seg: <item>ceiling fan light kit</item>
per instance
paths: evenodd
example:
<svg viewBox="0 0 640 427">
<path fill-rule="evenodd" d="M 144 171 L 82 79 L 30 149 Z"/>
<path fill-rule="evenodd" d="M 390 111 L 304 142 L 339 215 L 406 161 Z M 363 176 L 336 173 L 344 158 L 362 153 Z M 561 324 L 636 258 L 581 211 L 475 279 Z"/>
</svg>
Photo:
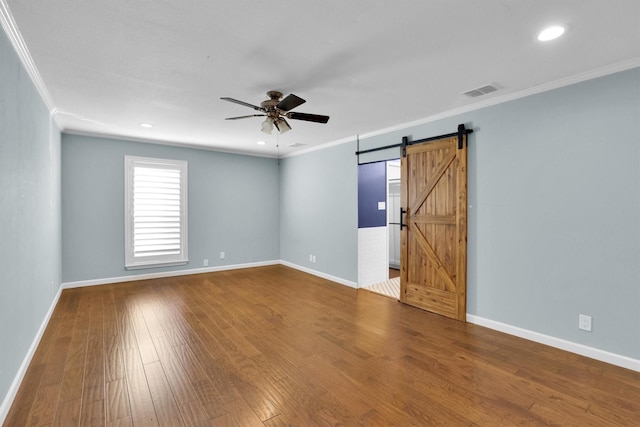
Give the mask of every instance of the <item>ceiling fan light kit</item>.
<svg viewBox="0 0 640 427">
<path fill-rule="evenodd" d="M 267 117 L 262 124 L 262 126 L 261 131 L 267 134 L 271 134 L 273 127 L 274 122 L 272 117 Z"/>
<path fill-rule="evenodd" d="M 267 94 L 268 99 L 261 102 L 260 107 L 246 102 L 227 97 L 223 97 L 220 99 L 230 102 L 245 106 L 261 112 L 263 114 L 256 114 L 226 118 L 226 120 L 234 120 L 255 117 L 267 117 L 262 123 L 261 131 L 270 135 L 274 126 L 281 133 L 285 133 L 291 130 L 291 126 L 288 123 L 285 118 L 307 121 L 318 123 L 328 123 L 329 116 L 305 113 L 291 112 L 291 110 L 306 102 L 305 100 L 293 94 L 289 94 L 288 96 L 281 100 L 283 94 L 278 91 L 269 91 Z"/>
<path fill-rule="evenodd" d="M 275 122 L 274 124 L 280 133 L 285 133 L 292 129 L 291 128 L 288 123 L 284 118 L 278 118 Z"/>
</svg>

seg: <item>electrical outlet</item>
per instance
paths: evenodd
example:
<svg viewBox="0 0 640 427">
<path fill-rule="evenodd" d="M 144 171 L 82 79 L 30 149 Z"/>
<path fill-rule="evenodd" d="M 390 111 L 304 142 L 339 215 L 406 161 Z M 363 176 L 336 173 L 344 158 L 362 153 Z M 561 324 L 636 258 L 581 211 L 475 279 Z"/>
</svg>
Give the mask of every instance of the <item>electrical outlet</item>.
<svg viewBox="0 0 640 427">
<path fill-rule="evenodd" d="M 226 254 L 224 253 L 226 252 L 222 251 L 220 253 L 220 259 L 225 259 Z"/>
<path fill-rule="evenodd" d="M 592 317 L 587 315 L 581 314 L 579 314 L 579 329 L 584 330 L 590 332 L 592 331 Z"/>
<path fill-rule="evenodd" d="M 204 259 L 203 264 L 204 266 L 208 266 L 209 265 L 209 261 L 208 259 Z"/>
</svg>

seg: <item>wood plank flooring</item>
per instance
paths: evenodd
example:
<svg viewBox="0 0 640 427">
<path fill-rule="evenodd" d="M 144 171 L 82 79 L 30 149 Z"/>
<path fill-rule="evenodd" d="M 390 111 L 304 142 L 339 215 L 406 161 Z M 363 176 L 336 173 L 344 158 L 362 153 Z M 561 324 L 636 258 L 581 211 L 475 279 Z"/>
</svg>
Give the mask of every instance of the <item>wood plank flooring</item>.
<svg viewBox="0 0 640 427">
<path fill-rule="evenodd" d="M 250 269 L 64 290 L 4 425 L 9 426 L 331 426 L 409 426 L 442 425 L 461 426 L 564 425 L 587 426 L 640 425 L 640 374 L 473 325 L 442 318 L 373 293 L 351 289 L 280 265 Z"/>
</svg>

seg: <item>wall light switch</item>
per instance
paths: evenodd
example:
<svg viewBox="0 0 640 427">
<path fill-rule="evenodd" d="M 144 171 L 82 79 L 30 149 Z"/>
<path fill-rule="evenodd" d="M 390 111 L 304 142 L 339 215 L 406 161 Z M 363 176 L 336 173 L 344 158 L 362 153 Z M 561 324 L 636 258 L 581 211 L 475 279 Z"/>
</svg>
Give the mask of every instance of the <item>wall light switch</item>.
<svg viewBox="0 0 640 427">
<path fill-rule="evenodd" d="M 385 210 L 386 208 L 386 202 L 382 201 L 381 201 L 379 202 L 378 203 L 378 210 Z"/>
</svg>

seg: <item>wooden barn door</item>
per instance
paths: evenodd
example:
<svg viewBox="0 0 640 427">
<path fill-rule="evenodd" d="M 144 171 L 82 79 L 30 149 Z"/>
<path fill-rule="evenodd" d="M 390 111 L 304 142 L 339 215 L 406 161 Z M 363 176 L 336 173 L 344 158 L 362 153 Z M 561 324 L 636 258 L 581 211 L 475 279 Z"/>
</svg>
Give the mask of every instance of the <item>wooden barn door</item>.
<svg viewBox="0 0 640 427">
<path fill-rule="evenodd" d="M 401 239 L 401 302 L 461 321 L 466 321 L 466 253 L 467 231 L 467 152 L 466 135 L 458 137 L 450 137 L 423 143 L 414 143 L 406 147 L 406 156 L 401 159 L 402 186 L 401 201 L 403 208 Z"/>
</svg>

